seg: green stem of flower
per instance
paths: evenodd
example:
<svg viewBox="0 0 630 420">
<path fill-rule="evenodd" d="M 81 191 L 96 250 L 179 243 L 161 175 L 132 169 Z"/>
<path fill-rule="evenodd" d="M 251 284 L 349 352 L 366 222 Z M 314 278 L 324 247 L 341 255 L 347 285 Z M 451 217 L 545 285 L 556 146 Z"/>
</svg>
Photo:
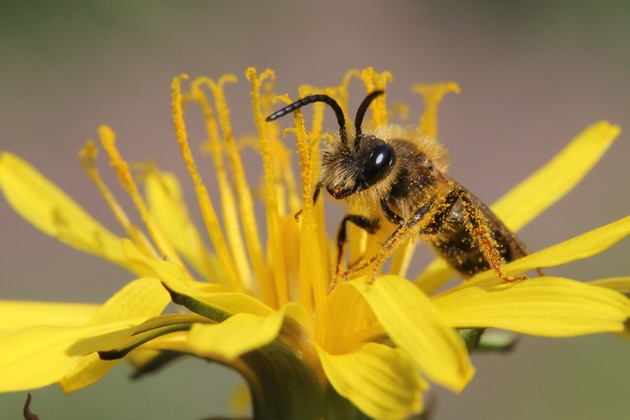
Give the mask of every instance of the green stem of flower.
<svg viewBox="0 0 630 420">
<path fill-rule="evenodd" d="M 311 368 L 301 360 L 298 354 L 284 344 L 277 341 L 266 346 L 243 355 L 240 360 L 250 369 L 245 370 L 240 369 L 250 388 L 252 399 L 254 418 L 259 419 L 296 419 L 315 420 L 323 417 L 324 397 L 321 385 Z"/>
<path fill-rule="evenodd" d="M 230 366 L 240 371 L 248 383 L 251 390 L 254 419 L 263 419 L 314 420 L 324 418 L 334 420 L 363 420 L 368 418 L 347 399 L 341 396 L 328 384 L 322 384 L 318 379 L 312 367 L 302 359 L 298 353 L 280 341 L 276 341 L 266 346 L 241 356 L 240 361 L 246 367 Z"/>
<path fill-rule="evenodd" d="M 478 349 L 480 340 L 484 330 L 483 328 L 463 328 L 458 330 L 459 335 L 461 336 L 465 343 L 469 354 Z"/>
</svg>

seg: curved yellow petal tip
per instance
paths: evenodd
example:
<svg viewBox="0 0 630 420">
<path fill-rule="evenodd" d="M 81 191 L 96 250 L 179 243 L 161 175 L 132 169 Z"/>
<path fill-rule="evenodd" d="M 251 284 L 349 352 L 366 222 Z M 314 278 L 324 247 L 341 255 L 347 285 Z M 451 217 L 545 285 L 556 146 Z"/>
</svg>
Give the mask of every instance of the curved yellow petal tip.
<svg viewBox="0 0 630 420">
<path fill-rule="evenodd" d="M 405 350 L 426 375 L 436 382 L 456 392 L 461 391 L 475 374 L 464 343 L 452 327 L 448 325 L 447 320 L 441 312 L 423 292 L 412 283 L 402 277 L 387 275 L 377 278 L 373 285 L 366 285 L 366 277 L 358 278 L 341 285 L 343 287 L 353 286 L 367 302 L 392 341 Z"/>
<path fill-rule="evenodd" d="M 454 327 L 493 327 L 528 334 L 552 337 L 566 337 L 605 332 L 622 332 L 630 311 L 630 301 L 623 295 L 607 288 L 567 279 L 551 277 L 542 277 L 525 281 L 515 286 L 491 285 L 463 286 L 443 294 L 433 299 L 436 306 L 441 310 L 449 324 Z"/>
<path fill-rule="evenodd" d="M 333 355 L 326 352 L 323 348 L 316 346 L 321 363 L 328 379 L 338 393 L 348 399 L 357 407 L 372 418 L 403 418 L 412 413 L 416 413 L 422 411 L 422 396 L 426 388 L 426 384 L 419 376 L 412 361 L 404 351 L 379 344 L 369 343 L 354 352 L 340 355 Z"/>
<path fill-rule="evenodd" d="M 128 262 L 122 253 L 121 240 L 94 219 L 68 195 L 27 162 L 13 154 L 4 152 L 0 159 L 0 189 L 5 196 L 8 202 L 17 213 L 40 230 L 79 250 L 97 255 L 124 266 L 128 266 Z"/>
</svg>

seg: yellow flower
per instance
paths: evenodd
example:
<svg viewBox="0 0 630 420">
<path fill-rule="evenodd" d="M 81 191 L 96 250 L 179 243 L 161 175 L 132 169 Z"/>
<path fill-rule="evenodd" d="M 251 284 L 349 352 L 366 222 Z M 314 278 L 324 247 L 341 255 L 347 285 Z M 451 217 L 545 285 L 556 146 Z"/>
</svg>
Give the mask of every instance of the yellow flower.
<svg viewBox="0 0 630 420">
<path fill-rule="evenodd" d="M 587 283 L 550 276 L 530 279 L 516 285 L 503 284 L 492 270 L 438 293 L 454 272 L 438 259 L 412 281 L 405 279 L 413 244 L 405 244 L 393 257 L 389 272 L 372 283 L 364 275 L 339 284 L 330 292 L 335 250 L 326 234 L 323 201 L 312 204 L 313 187 L 318 172 L 324 108 L 316 103 L 309 131 L 301 115 L 296 112 L 294 129 L 301 166 L 301 192 L 297 188 L 290 164 L 291 151 L 276 124 L 263 121 L 273 109 L 272 71 L 247 70 L 258 137 L 235 139 L 223 86 L 236 80 L 231 74 L 214 81 L 203 77 L 192 82 L 187 93 L 180 91 L 184 75 L 173 81 L 173 112 L 176 136 L 195 191 L 212 249 L 207 248 L 204 236 L 191 221 L 177 179 L 151 165 L 143 166 L 144 197 L 126 163 L 117 152 L 114 133 L 106 126 L 99 129 L 102 146 L 140 216 L 145 228 L 133 225 L 96 170 L 96 146 L 90 141 L 80 154 L 82 164 L 111 207 L 127 235 L 124 239 L 110 232 L 26 162 L 6 151 L 0 158 L 0 188 L 14 209 L 39 229 L 80 250 L 101 256 L 139 276 L 102 305 L 0 301 L 0 391 L 24 390 L 59 383 L 66 393 L 91 385 L 108 372 L 118 359 L 130 359 L 141 371 L 167 351 L 191 354 L 220 362 L 240 372 L 250 386 L 254 415 L 266 418 L 319 418 L 359 410 L 369 417 L 400 418 L 421 411 L 428 380 L 459 393 L 474 376 L 466 345 L 474 349 L 474 338 L 465 343 L 456 329 L 493 327 L 528 334 L 561 337 L 602 332 L 622 332 L 630 311 L 630 302 L 621 292 L 630 289 L 630 277 Z M 508 194 L 492 208 L 511 229 L 518 230 L 570 190 L 598 160 L 619 133 L 619 128 L 604 121 L 588 127 L 548 164 Z M 518 275 L 539 267 L 551 267 L 600 253 L 630 233 L 629 217 L 505 265 L 506 274 Z M 219 197 L 210 197 L 188 143 L 183 109 L 194 104 L 201 106 L 208 136 L 203 149 L 213 161 Z M 252 189 L 245 176 L 242 148 L 252 146 L 263 156 L 262 203 L 265 230 L 259 228 Z M 454 83 L 417 88 L 425 97 L 427 108 L 419 129 L 436 136 L 437 107 L 444 93 L 459 89 Z M 391 75 L 367 70 L 350 72 L 340 87 L 323 90 L 346 107 L 348 82 L 355 76 L 362 78 L 368 91 L 384 88 Z M 351 255 L 378 249 L 379 236 L 366 238 L 352 230 Z M 373 126 L 387 123 L 385 101 L 373 103 Z M 186 313 L 163 313 L 170 301 L 189 309 Z M 215 99 L 212 107 L 206 95 L 208 90 Z M 304 86 L 301 95 L 315 90 Z M 299 221 L 293 216 L 301 209 Z"/>
</svg>

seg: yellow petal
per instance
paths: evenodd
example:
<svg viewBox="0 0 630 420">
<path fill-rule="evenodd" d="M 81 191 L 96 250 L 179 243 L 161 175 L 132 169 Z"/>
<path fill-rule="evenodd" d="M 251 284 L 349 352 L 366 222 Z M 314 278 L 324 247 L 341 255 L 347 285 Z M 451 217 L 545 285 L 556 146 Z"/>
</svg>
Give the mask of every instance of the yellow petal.
<svg viewBox="0 0 630 420">
<path fill-rule="evenodd" d="M 430 295 L 432 294 L 451 278 L 457 274 L 457 271 L 449 266 L 443 258 L 435 258 L 413 281 L 424 292 Z"/>
<path fill-rule="evenodd" d="M 177 331 L 157 337 L 131 352 L 127 357 L 129 361 L 137 365 L 136 361 L 139 360 L 140 363 L 148 357 L 152 357 L 157 350 L 166 350 L 183 353 L 190 353 L 190 347 L 188 341 L 188 337 L 189 331 Z M 150 355 L 146 357 L 145 351 Z"/>
<path fill-rule="evenodd" d="M 93 353 L 78 359 L 76 365 L 66 373 L 59 383 L 64 393 L 67 394 L 74 392 L 89 386 L 101 379 L 104 376 L 117 364 L 117 361 L 109 361 L 101 360 L 98 353 Z"/>
<path fill-rule="evenodd" d="M 190 280 L 185 271 L 180 265 L 167 259 L 158 259 L 148 256 L 140 251 L 130 240 L 124 239 L 122 243 L 126 258 L 133 266 L 136 272 L 140 273 L 146 277 L 151 277 L 159 280 L 163 282 L 186 283 L 190 283 Z"/>
<path fill-rule="evenodd" d="M 97 325 L 114 320 L 137 317 L 150 317 L 160 314 L 170 301 L 169 295 L 158 280 L 150 278 L 136 280 L 128 284 L 108 300 L 92 317 L 89 321 L 90 325 Z M 81 359 L 66 373 L 60 384 L 65 393 L 72 392 L 92 384 L 109 372 L 116 362 L 100 360 L 97 354 L 93 353 Z M 121 330 L 121 335 L 125 336 Z M 108 348 L 99 348 L 103 350 Z"/>
<path fill-rule="evenodd" d="M 398 276 L 379 276 L 372 285 L 367 284 L 365 278 L 359 278 L 342 284 L 338 287 L 353 286 L 369 304 L 380 323 L 394 343 L 406 350 L 414 361 L 432 381 L 459 392 L 473 376 L 474 371 L 464 344 L 458 334 L 449 326 L 441 313 L 424 293 L 412 283 Z"/>
<path fill-rule="evenodd" d="M 139 325 L 148 316 L 159 314 L 169 301 L 169 296 L 158 280 L 152 279 L 139 279 L 127 285 L 102 306 L 73 304 L 45 304 L 10 302 L 4 302 L 0 307 L 0 312 L 6 312 L 7 316 L 2 318 L 13 329 L 23 329 L 13 333 L 5 332 L 0 344 L 0 351 L 3 356 L 0 362 L 0 381 L 0 389 L 13 390 L 39 387 L 61 380 L 64 375 L 69 375 L 63 382 L 64 391 L 69 392 L 91 384 L 108 372 L 113 363 L 101 361 L 98 357 L 93 355 L 83 358 L 88 350 L 81 351 L 81 345 L 77 345 L 77 341 L 88 340 L 95 348 L 110 348 L 119 343 L 120 339 L 128 335 L 127 327 L 134 324 L 135 319 Z M 23 327 L 35 327 L 24 330 Z M 79 328 L 69 328 L 87 325 Z"/>
<path fill-rule="evenodd" d="M 175 303 L 183 305 L 195 313 L 195 309 L 187 305 L 183 300 L 187 300 L 192 304 L 196 305 L 200 304 L 232 314 L 244 312 L 265 316 L 274 311 L 269 307 L 255 298 L 244 293 L 234 292 L 226 292 L 224 287 L 218 285 L 193 281 L 187 278 L 182 268 L 173 262 L 148 257 L 140 252 L 128 241 L 124 241 L 124 247 L 127 257 L 138 271 L 160 280 L 169 290 Z"/>
<path fill-rule="evenodd" d="M 542 168 L 515 187 L 492 206 L 492 210 L 511 230 L 518 231 L 528 223 L 574 188 L 586 175 L 599 160 L 612 144 L 621 131 L 619 126 L 611 124 L 606 121 L 600 121 L 588 127 L 576 137 L 559 153 Z"/>
<path fill-rule="evenodd" d="M 93 341 L 99 341 L 103 348 L 107 348 L 111 341 L 119 342 L 119 337 L 115 337 L 115 333 L 133 323 L 141 323 L 144 319 L 131 319 L 114 321 L 104 324 L 70 328 L 62 327 L 43 326 L 35 327 L 2 337 L 0 343 L 0 392 L 16 391 L 37 388 L 59 381 L 77 362 L 82 355 L 70 350 L 77 341 L 88 339 Z M 101 337 L 95 340 L 95 336 Z"/>
<path fill-rule="evenodd" d="M 628 294 L 630 291 L 630 277 L 615 277 L 611 278 L 601 279 L 589 282 L 589 284 L 596 285 L 602 287 L 608 288 L 615 291 Z"/>
<path fill-rule="evenodd" d="M 15 330 L 40 325 L 69 326 L 67 327 L 85 325 L 93 315 L 100 307 L 100 305 L 86 304 L 63 303 L 41 302 L 5 301 L 0 301 L 0 331 L 7 330 Z"/>
<path fill-rule="evenodd" d="M 170 301 L 169 295 L 162 285 L 159 280 L 152 278 L 141 278 L 127 284 L 104 304 L 90 320 L 90 324 L 96 324 L 112 320 L 134 317 L 148 317 L 157 315 L 161 313 Z"/>
<path fill-rule="evenodd" d="M 98 352 L 102 360 L 119 360 L 126 357 L 131 352 L 150 342 L 172 334 L 189 331 L 193 324 L 211 322 L 207 319 L 195 314 L 166 314 L 149 318 L 139 323 L 133 323 L 110 334 L 105 337 L 100 335 L 92 339 L 83 340 L 76 343 L 68 350 L 68 353 L 82 355 Z M 174 343 L 163 340 L 160 349 L 170 349 L 166 345 Z M 183 350 L 176 342 L 177 348 L 172 350 Z M 151 346 L 152 349 L 159 348 Z M 184 351 L 188 352 L 187 347 Z"/>
<path fill-rule="evenodd" d="M 369 343 L 353 353 L 337 355 L 328 354 L 322 347 L 315 345 L 326 376 L 336 391 L 342 396 L 348 399 L 358 408 L 371 418 L 403 418 L 413 413 L 419 412 L 422 407 L 422 395 L 426 385 L 419 376 L 413 362 L 405 352 L 398 349 L 379 344 Z"/>
<path fill-rule="evenodd" d="M 216 258 L 205 246 L 195 225 L 191 220 L 184 201 L 179 184 L 174 175 L 166 173 L 160 173 L 156 170 L 151 170 L 147 172 L 145 180 L 147 199 L 152 215 L 159 225 L 161 230 L 172 244 L 178 253 L 182 254 L 191 265 L 204 277 L 215 282 L 221 282 L 217 277 L 225 274 L 220 272 Z"/>
<path fill-rule="evenodd" d="M 278 336 L 284 317 L 284 310 L 279 310 L 266 317 L 245 313 L 239 313 L 218 324 L 194 324 L 189 335 L 189 344 L 196 353 L 203 356 L 209 356 L 229 361 L 234 359 L 245 353 L 264 346 L 272 342 Z"/>
<path fill-rule="evenodd" d="M 240 312 L 264 316 L 268 315 L 274 311 L 269 307 L 253 297 L 244 293 L 234 292 L 218 292 L 202 290 L 180 283 L 173 284 L 166 281 L 164 283 L 171 294 L 171 300 L 175 303 L 183 306 L 195 313 L 205 316 L 216 321 L 222 321 L 231 314 L 242 313 Z"/>
<path fill-rule="evenodd" d="M 130 268 L 122 249 L 121 239 L 109 231 L 96 221 L 75 202 L 28 163 L 16 156 L 5 152 L 0 157 L 0 187 L 4 193 L 9 203 L 22 217 L 47 234 L 54 237 L 67 244 L 82 251 L 98 255 L 117 264 Z"/>
<path fill-rule="evenodd" d="M 460 286 L 434 298 L 433 302 L 441 310 L 451 327 L 494 327 L 529 334 L 556 337 L 562 337 L 601 332 L 618 332 L 623 330 L 623 324 L 630 314 L 630 302 L 625 296 L 608 289 L 562 278 L 542 277 L 524 281 L 514 285 L 501 284 L 497 285 L 479 284 L 472 286 Z"/>
<path fill-rule="evenodd" d="M 229 292 L 222 286 L 189 280 L 180 266 L 173 262 L 146 257 L 134 247 L 126 245 L 132 245 L 129 241 L 125 241 L 124 246 L 128 258 L 138 270 L 161 281 L 169 290 L 171 297 L 175 303 L 183 305 L 194 312 L 194 308 L 187 306 L 183 300 L 187 300 L 194 305 L 200 304 L 232 314 L 243 312 L 264 316 L 268 315 L 274 310 L 248 294 L 236 292 Z"/>
<path fill-rule="evenodd" d="M 383 340 L 387 335 L 376 318 L 372 310 L 364 298 L 351 287 L 336 287 L 328 297 L 328 316 L 324 328 L 326 340 L 318 342 L 324 347 L 328 353 L 335 354 L 349 353 L 368 342 Z M 349 312 L 348 308 L 352 308 Z"/>
<path fill-rule="evenodd" d="M 525 273 L 539 267 L 548 267 L 560 265 L 595 255 L 604 251 L 626 237 L 630 234 L 630 215 L 619 220 L 547 248 L 505 265 L 503 270 L 510 275 Z M 496 274 L 492 269 L 475 276 L 469 283 L 481 282 L 496 278 Z"/>
</svg>

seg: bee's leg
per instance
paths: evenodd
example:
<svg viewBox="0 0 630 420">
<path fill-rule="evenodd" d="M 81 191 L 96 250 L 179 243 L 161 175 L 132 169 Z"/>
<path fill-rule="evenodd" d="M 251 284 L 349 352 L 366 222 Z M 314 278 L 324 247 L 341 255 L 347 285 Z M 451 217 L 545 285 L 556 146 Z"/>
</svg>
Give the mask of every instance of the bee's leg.
<svg viewBox="0 0 630 420">
<path fill-rule="evenodd" d="M 378 229 L 380 224 L 378 219 L 370 219 L 364 216 L 351 214 L 347 214 L 341 221 L 337 235 L 337 250 L 338 250 L 335 276 L 329 290 L 331 291 L 337 283 L 341 269 L 341 263 L 343 259 L 344 251 L 343 249 L 347 238 L 347 222 L 351 222 L 360 228 L 366 231 L 370 234 L 374 234 Z"/>
<path fill-rule="evenodd" d="M 463 203 L 467 218 L 470 223 L 472 233 L 476 238 L 479 244 L 481 250 L 488 263 L 501 279 L 507 283 L 516 283 L 527 279 L 525 275 L 513 276 L 509 276 L 503 271 L 502 266 L 504 262 L 497 248 L 497 245 L 493 238 L 490 236 L 486 227 L 480 219 L 478 212 L 473 204 L 469 199 L 465 191 L 459 189 L 458 194 Z"/>
<path fill-rule="evenodd" d="M 514 244 L 518 250 L 523 254 L 521 255 L 529 255 L 531 252 L 528 247 L 516 240 L 515 239 Z M 535 269 L 539 276 L 545 276 L 545 273 L 543 269 L 539 267 Z"/>
<path fill-rule="evenodd" d="M 400 226 L 404 223 L 404 219 L 392 210 L 390 209 L 386 199 L 384 197 L 380 202 L 383 213 L 387 219 L 389 221 L 393 224 Z M 355 267 L 359 263 L 363 260 L 363 256 L 354 261 L 347 266 L 351 269 Z"/>
<path fill-rule="evenodd" d="M 342 277 L 346 277 L 361 270 L 370 265 L 374 264 L 375 269 L 373 273 L 373 277 L 370 284 L 374 282 L 378 268 L 395 250 L 402 240 L 406 239 L 409 233 L 415 231 L 418 224 L 429 211 L 431 207 L 431 203 L 427 203 L 415 211 L 411 217 L 407 220 L 400 218 L 402 221 L 396 229 L 383 245 L 381 251 L 368 260 L 363 260 L 360 264 L 341 274 Z"/>
<path fill-rule="evenodd" d="M 380 200 L 380 205 L 384 215 L 392 224 L 400 226 L 404 224 L 405 221 L 404 218 L 399 215 L 389 208 L 386 197 Z"/>
<path fill-rule="evenodd" d="M 313 205 L 315 205 L 320 192 L 322 186 L 322 182 L 318 182 L 314 190 L 312 201 Z M 296 222 L 299 222 L 299 220 L 301 216 L 303 210 L 301 209 L 295 213 L 294 218 Z"/>
<path fill-rule="evenodd" d="M 381 208 L 387 220 L 393 224 L 400 226 L 404 223 L 404 218 L 400 216 L 392 210 L 390 209 L 386 198 L 382 198 L 380 202 Z M 359 264 L 363 259 L 363 255 L 355 261 L 349 264 L 347 268 L 352 269 Z M 336 273 L 339 274 L 339 271 Z"/>
</svg>

